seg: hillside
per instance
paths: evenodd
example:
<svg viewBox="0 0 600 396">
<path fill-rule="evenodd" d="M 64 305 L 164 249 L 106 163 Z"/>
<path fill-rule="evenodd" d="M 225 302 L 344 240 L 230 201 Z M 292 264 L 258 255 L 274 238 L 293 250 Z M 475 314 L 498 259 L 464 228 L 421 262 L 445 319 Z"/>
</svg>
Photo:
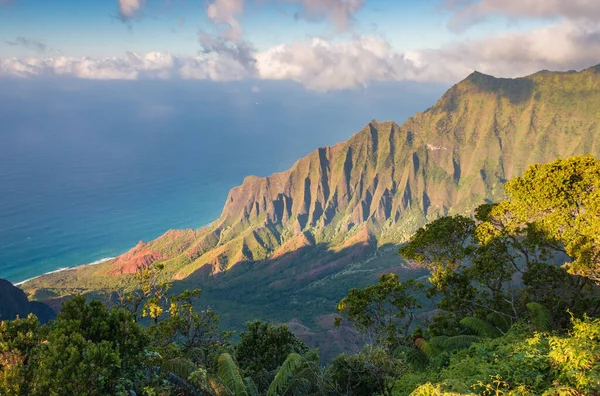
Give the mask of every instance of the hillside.
<svg viewBox="0 0 600 396">
<path fill-rule="evenodd" d="M 34 301 L 30 302 L 24 292 L 7 280 L 0 279 L 0 321 L 7 320 L 12 320 L 18 317 L 25 318 L 31 313 L 35 314 L 42 324 L 56 317 L 55 312 L 46 304 Z"/>
<path fill-rule="evenodd" d="M 176 287 L 199 285 L 204 289 L 206 302 L 216 306 L 226 319 L 238 324 L 252 317 L 282 321 L 298 320 L 310 330 L 304 330 L 316 345 L 323 342 L 323 334 L 334 341 L 341 335 L 330 329 L 328 313 L 333 312 L 336 302 L 352 287 L 359 287 L 374 281 L 380 273 L 390 269 L 405 276 L 419 276 L 419 270 L 403 267 L 396 253 L 397 246 L 427 221 L 446 214 L 467 212 L 481 202 L 499 200 L 503 195 L 502 183 L 522 172 L 528 165 L 573 155 L 591 153 L 600 157 L 600 66 L 577 72 L 541 72 L 518 79 L 501 79 L 475 72 L 448 90 L 433 107 L 408 119 L 404 124 L 372 121 L 347 141 L 331 147 L 322 147 L 296 162 L 289 170 L 263 178 L 251 176 L 230 191 L 220 218 L 204 229 L 170 231 L 153 241 L 139 244 L 129 252 L 109 262 L 41 277 L 22 286 L 35 298 L 47 300 L 77 292 L 107 293 L 118 287 L 125 287 L 138 267 L 160 262 L 165 264 L 164 276 L 176 281 Z"/>
</svg>

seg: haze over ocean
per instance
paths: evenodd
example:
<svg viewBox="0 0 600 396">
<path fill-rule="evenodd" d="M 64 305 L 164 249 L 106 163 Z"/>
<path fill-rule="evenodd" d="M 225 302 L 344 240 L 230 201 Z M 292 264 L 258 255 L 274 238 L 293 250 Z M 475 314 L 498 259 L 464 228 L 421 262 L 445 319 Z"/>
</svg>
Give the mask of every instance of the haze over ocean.
<svg viewBox="0 0 600 396">
<path fill-rule="evenodd" d="M 171 228 L 199 228 L 217 218 L 230 188 L 241 183 L 246 175 L 263 176 L 286 169 L 302 156 L 319 147 L 345 140 L 372 119 L 402 121 L 407 117 L 430 106 L 447 87 L 413 83 L 376 84 L 370 87 L 331 93 L 310 92 L 295 84 L 284 82 L 253 82 L 219 83 L 203 81 L 184 82 L 140 81 L 99 82 L 68 79 L 40 80 L 0 80 L 0 277 L 17 282 L 54 270 L 80 265 L 125 252 L 140 240 L 151 240 Z"/>
</svg>

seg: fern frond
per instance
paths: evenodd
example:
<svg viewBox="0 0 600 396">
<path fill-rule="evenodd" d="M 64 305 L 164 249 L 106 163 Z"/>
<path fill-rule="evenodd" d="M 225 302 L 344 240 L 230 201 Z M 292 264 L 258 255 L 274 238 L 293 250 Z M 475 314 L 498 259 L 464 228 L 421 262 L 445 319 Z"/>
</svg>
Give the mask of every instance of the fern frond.
<svg viewBox="0 0 600 396">
<path fill-rule="evenodd" d="M 236 396 L 248 396 L 248 394 L 242 378 L 240 374 L 239 369 L 229 353 L 222 353 L 218 359 L 218 375 L 222 383 Z"/>
<path fill-rule="evenodd" d="M 438 337 L 433 337 L 426 341 L 435 347 L 440 349 L 444 349 L 446 340 L 450 337 L 447 336 L 436 336 Z"/>
<path fill-rule="evenodd" d="M 195 365 L 187 358 L 178 357 L 166 361 L 162 364 L 160 368 L 161 372 L 167 374 L 172 372 L 176 375 L 181 378 L 188 378 L 190 374 L 194 371 Z"/>
<path fill-rule="evenodd" d="M 460 324 L 470 329 L 480 336 L 486 336 L 492 338 L 494 338 L 502 336 L 502 332 L 489 323 L 481 319 L 474 317 L 466 317 L 460 320 Z"/>
<path fill-rule="evenodd" d="M 419 350 L 427 356 L 427 358 L 431 359 L 439 355 L 442 351 L 440 348 L 438 348 L 422 338 L 420 338 L 415 341 L 415 344 Z"/>
<path fill-rule="evenodd" d="M 477 342 L 481 340 L 480 336 L 466 335 L 457 335 L 459 336 L 448 337 L 444 342 L 444 349 L 455 349 L 466 348 L 470 346 L 473 342 Z"/>
<path fill-rule="evenodd" d="M 193 348 L 189 348 L 186 352 L 185 355 L 193 361 L 202 361 L 205 357 L 204 352 L 201 348 L 195 347 L 191 347 Z"/>
<path fill-rule="evenodd" d="M 274 396 L 279 394 L 283 395 L 287 390 L 287 388 L 291 380 L 302 367 L 305 363 L 305 359 L 300 355 L 296 353 L 290 353 L 278 371 L 274 379 L 270 385 L 266 396 Z"/>
<path fill-rule="evenodd" d="M 408 363 L 418 368 L 423 368 L 429 363 L 429 359 L 423 352 L 418 349 L 413 347 L 403 346 L 399 346 L 394 350 L 392 355 L 396 358 L 405 360 Z"/>
<path fill-rule="evenodd" d="M 486 317 L 488 321 L 496 327 L 506 331 L 510 328 L 511 324 L 507 317 L 503 315 L 499 314 L 495 312 L 491 312 Z"/>
<path fill-rule="evenodd" d="M 249 377 L 245 377 L 244 379 L 244 383 L 248 392 L 248 396 L 259 396 L 259 392 L 257 387 L 253 380 Z"/>
<path fill-rule="evenodd" d="M 551 331 L 551 324 L 552 320 L 550 312 L 542 305 L 538 303 L 532 302 L 525 305 L 531 314 L 531 319 L 534 326 L 537 331 Z"/>
</svg>

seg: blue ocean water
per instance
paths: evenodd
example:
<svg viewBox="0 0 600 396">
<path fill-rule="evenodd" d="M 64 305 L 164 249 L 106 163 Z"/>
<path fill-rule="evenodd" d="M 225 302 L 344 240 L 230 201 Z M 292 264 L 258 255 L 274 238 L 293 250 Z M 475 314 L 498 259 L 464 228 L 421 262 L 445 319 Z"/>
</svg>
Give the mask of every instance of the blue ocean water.
<svg viewBox="0 0 600 396">
<path fill-rule="evenodd" d="M 330 93 L 311 92 L 293 83 L 264 81 L 223 83 L 195 81 L 87 81 L 67 79 L 39 79 L 35 80 L 0 80 L 0 277 L 17 282 L 57 269 L 85 264 L 125 252 L 140 240 L 151 240 L 171 228 L 199 228 L 217 218 L 230 188 L 238 184 L 249 174 L 263 176 L 285 169 L 317 147 L 345 140 L 372 119 L 402 121 L 407 117 L 432 105 L 447 87 L 437 85 L 409 83 L 377 84 L 369 87 Z"/>
</svg>

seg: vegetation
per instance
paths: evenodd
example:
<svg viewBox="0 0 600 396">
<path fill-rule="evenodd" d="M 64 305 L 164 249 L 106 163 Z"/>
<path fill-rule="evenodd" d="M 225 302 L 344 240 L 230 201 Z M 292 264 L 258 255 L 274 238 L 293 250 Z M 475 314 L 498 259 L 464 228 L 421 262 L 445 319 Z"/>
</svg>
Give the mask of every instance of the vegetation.
<svg viewBox="0 0 600 396">
<path fill-rule="evenodd" d="M 81 293 L 94 296 L 136 288 L 135 267 L 150 263 L 163 265 L 158 282 L 171 282 L 173 295 L 201 285 L 203 292 L 195 302 L 196 310 L 208 305 L 222 314 L 222 325 L 241 331 L 247 321 L 257 318 L 283 324 L 295 318 L 310 330 L 313 342 L 329 360 L 336 354 L 337 336 L 324 316 L 334 313 L 336 304 L 353 288 L 362 288 L 377 283 L 380 273 L 395 272 L 403 279 L 417 278 L 424 273 L 418 265 L 400 267 L 395 251 L 423 225 L 442 216 L 471 213 L 480 203 L 502 201 L 506 181 L 522 174 L 530 164 L 590 153 L 600 157 L 600 69 L 596 68 L 570 73 L 541 72 L 519 79 L 500 79 L 475 73 L 454 86 L 431 108 L 408 119 L 401 126 L 391 122 L 370 122 L 347 141 L 332 147 L 323 147 L 302 158 L 288 170 L 266 178 L 250 177 L 231 191 L 220 218 L 209 226 L 198 230 L 169 231 L 155 240 L 138 245 L 128 253 L 108 262 L 48 275 L 23 284 L 23 288 L 33 299 L 44 300 Z M 593 255 L 572 235 L 562 236 L 573 239 L 574 246 L 582 246 L 581 263 L 585 266 L 586 255 Z M 425 309 L 436 303 L 440 295 L 430 301 L 419 299 Z M 569 321 L 569 316 L 563 314 L 555 320 Z M 579 231 L 594 235 L 582 225 Z M 552 302 L 547 309 L 557 312 Z"/>
<path fill-rule="evenodd" d="M 507 200 L 478 207 L 472 218 L 459 215 L 443 217 L 421 228 L 400 251 L 402 257 L 430 271 L 428 281 L 402 280 L 396 274 L 382 274 L 377 284 L 351 290 L 339 303 L 337 325 L 352 325 L 364 340 L 359 352 L 336 356 L 328 366 L 320 359 L 318 350 L 311 350 L 286 327 L 255 321 L 249 323 L 235 344 L 231 333 L 220 331 L 220 318 L 212 309 L 196 309 L 201 290 L 187 290 L 173 295 L 171 285 L 160 280 L 161 265 L 145 267 L 135 275 L 139 287 L 120 293 L 112 307 L 77 296 L 65 302 L 56 320 L 41 326 L 35 316 L 0 322 L 0 395 L 159 395 L 411 395 L 415 396 L 452 395 L 600 395 L 600 294 L 599 289 L 600 161 L 590 156 L 561 159 L 545 165 L 536 165 L 506 184 Z M 427 298 L 438 307 L 432 311 L 422 310 L 421 301 Z"/>
</svg>

